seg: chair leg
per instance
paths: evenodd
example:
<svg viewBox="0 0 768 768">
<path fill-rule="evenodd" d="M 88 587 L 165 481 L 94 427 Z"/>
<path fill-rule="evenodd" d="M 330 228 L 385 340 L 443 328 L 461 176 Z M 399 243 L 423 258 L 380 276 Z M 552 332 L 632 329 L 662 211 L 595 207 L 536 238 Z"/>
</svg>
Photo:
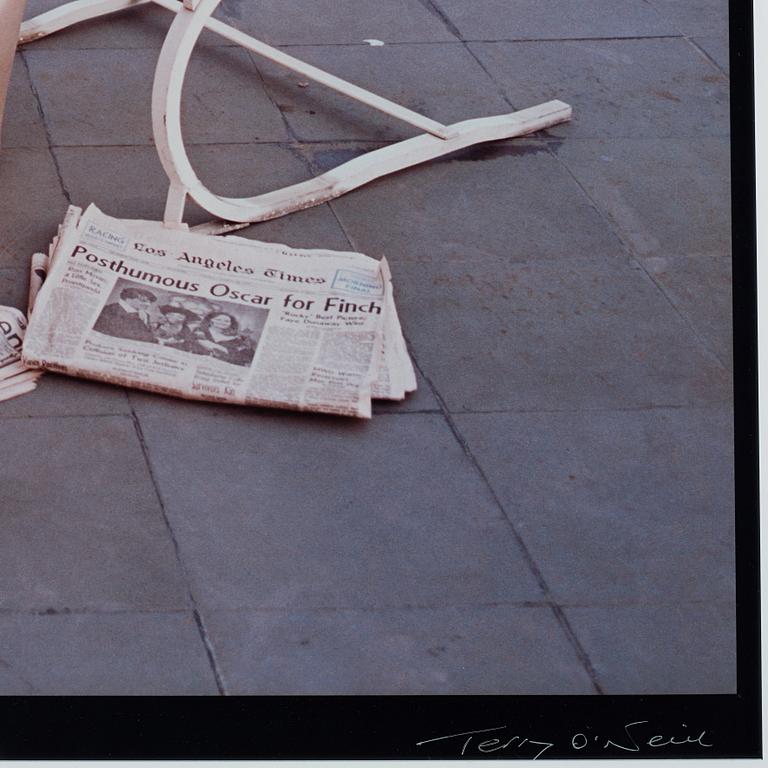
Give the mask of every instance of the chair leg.
<svg viewBox="0 0 768 768">
<path fill-rule="evenodd" d="M 168 190 L 164 215 L 164 223 L 167 228 L 173 228 L 186 229 L 187 225 L 183 223 L 183 218 L 187 194 L 187 190 L 182 186 L 171 183 Z"/>
<path fill-rule="evenodd" d="M 18 44 L 24 44 L 39 39 L 59 31 L 76 23 L 109 14 L 130 7 L 145 4 L 151 0 L 74 0 L 22 23 Z"/>
<path fill-rule="evenodd" d="M 357 158 L 313 179 L 272 192 L 249 198 L 229 198 L 214 194 L 198 178 L 186 153 L 181 128 L 181 96 L 187 66 L 199 36 L 220 0 L 201 0 L 194 11 L 182 10 L 176 17 L 169 30 L 158 61 L 153 88 L 152 109 L 154 138 L 161 162 L 171 183 L 173 200 L 179 199 L 174 189 L 183 189 L 202 207 L 225 221 L 245 223 L 263 221 L 326 202 L 380 177 L 478 143 L 525 135 L 570 119 L 572 109 L 563 102 L 553 101 L 510 114 L 465 121 L 447 127 L 445 139 L 426 134 L 391 145 Z M 177 227 L 176 208 L 169 224 Z"/>
</svg>

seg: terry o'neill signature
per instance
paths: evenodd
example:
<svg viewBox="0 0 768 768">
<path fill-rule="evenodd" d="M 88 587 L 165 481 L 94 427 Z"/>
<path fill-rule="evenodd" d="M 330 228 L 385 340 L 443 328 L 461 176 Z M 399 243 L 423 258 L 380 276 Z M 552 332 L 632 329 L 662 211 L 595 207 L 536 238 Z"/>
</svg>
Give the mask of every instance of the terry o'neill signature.
<svg viewBox="0 0 768 768">
<path fill-rule="evenodd" d="M 706 731 L 703 730 L 695 737 L 690 733 L 671 736 L 655 733 L 648 720 L 640 720 L 627 723 L 619 734 L 608 737 L 587 732 L 574 732 L 566 747 L 576 752 L 614 749 L 620 752 L 629 752 L 638 753 L 648 748 L 653 749 L 693 744 L 706 748 L 713 746 L 706 741 Z M 550 749 L 556 746 L 555 742 L 538 740 L 517 734 L 509 735 L 510 726 L 505 725 L 498 727 L 467 731 L 437 737 L 417 742 L 417 746 L 443 741 L 452 740 L 460 747 L 460 755 L 473 754 L 489 754 L 505 750 L 524 750 L 527 757 L 533 753 L 534 760 L 542 756 Z M 681 729 L 688 729 L 687 725 L 683 723 Z"/>
</svg>

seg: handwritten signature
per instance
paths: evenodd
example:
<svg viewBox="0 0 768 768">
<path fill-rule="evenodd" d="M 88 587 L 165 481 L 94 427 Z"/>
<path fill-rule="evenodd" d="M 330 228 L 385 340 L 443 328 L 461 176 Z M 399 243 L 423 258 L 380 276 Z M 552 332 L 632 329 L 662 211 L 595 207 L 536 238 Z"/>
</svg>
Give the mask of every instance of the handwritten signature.
<svg viewBox="0 0 768 768">
<path fill-rule="evenodd" d="M 655 748 L 693 744 L 706 748 L 714 745 L 705 741 L 707 731 L 703 730 L 695 737 L 690 733 L 674 736 L 658 734 L 648 735 L 654 731 L 648 720 L 637 720 L 623 725 L 623 733 L 619 736 L 608 737 L 579 731 L 573 734 L 567 746 L 577 753 L 587 748 L 607 750 L 612 748 L 624 752 L 640 752 L 645 748 Z M 456 745 L 461 744 L 460 755 L 480 753 L 488 754 L 505 750 L 524 750 L 526 754 L 535 752 L 532 759 L 537 759 L 556 746 L 555 742 L 539 740 L 518 734 L 510 735 L 511 726 L 506 725 L 496 727 L 462 732 L 432 738 L 417 742 L 417 746 L 449 740 L 456 740 Z M 687 725 L 683 723 L 680 728 L 688 729 Z M 486 734 L 497 734 L 489 738 Z"/>
</svg>

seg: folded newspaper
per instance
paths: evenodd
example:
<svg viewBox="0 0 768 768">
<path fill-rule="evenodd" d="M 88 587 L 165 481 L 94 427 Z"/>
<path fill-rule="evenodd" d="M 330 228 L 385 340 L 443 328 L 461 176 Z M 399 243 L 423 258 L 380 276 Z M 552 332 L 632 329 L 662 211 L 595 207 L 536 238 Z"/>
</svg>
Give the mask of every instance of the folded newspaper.
<svg viewBox="0 0 768 768">
<path fill-rule="evenodd" d="M 21 350 L 27 324 L 25 316 L 18 309 L 2 306 L 0 310 L 0 401 L 10 399 L 34 390 L 42 372 L 37 370 L 31 370 L 21 362 Z"/>
<path fill-rule="evenodd" d="M 43 266 L 48 275 L 30 307 L 31 316 L 23 343 L 21 364 L 192 399 L 283 408 L 371 418 L 371 398 L 401 400 L 417 386 L 395 308 L 388 264 L 358 253 L 299 249 L 232 236 L 218 237 L 165 228 L 160 222 L 111 219 L 92 204 L 86 211 L 71 206 Z"/>
<path fill-rule="evenodd" d="M 13 307 L 0 306 L 0 401 L 11 399 L 32 391 L 37 387 L 37 381 L 44 372 L 40 370 L 31 369 L 21 361 L 22 346 L 27 326 L 27 319 L 21 311 Z M 33 302 L 44 278 L 47 257 L 43 254 L 35 254 L 32 259 L 28 303 L 29 308 Z"/>
</svg>

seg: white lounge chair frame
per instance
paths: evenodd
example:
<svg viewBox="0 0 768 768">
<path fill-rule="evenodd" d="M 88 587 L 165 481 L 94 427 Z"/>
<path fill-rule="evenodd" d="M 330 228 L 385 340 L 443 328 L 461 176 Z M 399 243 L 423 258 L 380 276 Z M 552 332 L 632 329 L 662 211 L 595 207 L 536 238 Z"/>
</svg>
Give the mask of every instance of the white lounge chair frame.
<svg viewBox="0 0 768 768">
<path fill-rule="evenodd" d="M 152 120 L 155 143 L 164 169 L 170 181 L 164 217 L 167 227 L 181 227 L 187 195 L 225 223 L 208 225 L 208 231 L 229 231 L 253 223 L 275 218 L 328 201 L 380 177 L 479 143 L 522 136 L 570 120 L 572 108 L 558 99 L 509 114 L 468 120 L 447 126 L 343 80 L 286 54 L 211 17 L 221 0 L 75 0 L 22 24 L 19 43 L 27 43 L 58 31 L 75 23 L 150 2 L 176 13 L 161 50 L 155 73 L 152 101 Z M 248 198 L 223 197 L 212 192 L 198 178 L 186 154 L 181 127 L 181 97 L 187 66 L 198 39 L 205 28 L 277 64 L 424 131 L 421 135 L 367 153 L 315 178 L 271 192 Z"/>
</svg>

